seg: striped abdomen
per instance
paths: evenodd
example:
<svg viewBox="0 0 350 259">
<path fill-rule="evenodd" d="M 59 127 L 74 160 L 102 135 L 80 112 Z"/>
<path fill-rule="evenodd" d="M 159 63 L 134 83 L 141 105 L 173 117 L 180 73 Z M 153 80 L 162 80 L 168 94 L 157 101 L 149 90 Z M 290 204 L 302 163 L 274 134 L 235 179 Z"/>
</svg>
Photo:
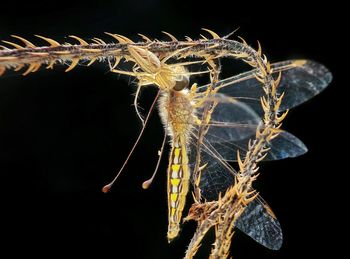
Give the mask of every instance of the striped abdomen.
<svg viewBox="0 0 350 259">
<path fill-rule="evenodd" d="M 181 135 L 179 136 L 174 136 L 172 147 L 169 160 L 168 175 L 168 205 L 169 221 L 167 237 L 169 242 L 179 234 L 180 228 L 180 223 L 182 216 L 182 212 L 184 208 L 187 192 L 188 194 L 189 184 L 190 172 L 188 164 L 188 159 L 187 154 L 185 136 Z"/>
</svg>

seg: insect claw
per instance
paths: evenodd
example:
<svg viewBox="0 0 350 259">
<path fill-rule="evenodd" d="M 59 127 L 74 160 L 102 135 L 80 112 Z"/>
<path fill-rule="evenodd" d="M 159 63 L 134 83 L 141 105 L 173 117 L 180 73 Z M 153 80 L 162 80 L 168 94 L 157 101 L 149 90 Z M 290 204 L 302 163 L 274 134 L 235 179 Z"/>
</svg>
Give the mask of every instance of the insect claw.
<svg viewBox="0 0 350 259">
<path fill-rule="evenodd" d="M 197 83 L 196 83 L 192 84 L 192 85 L 190 89 L 191 94 L 193 94 L 194 95 L 197 91 Z"/>
</svg>

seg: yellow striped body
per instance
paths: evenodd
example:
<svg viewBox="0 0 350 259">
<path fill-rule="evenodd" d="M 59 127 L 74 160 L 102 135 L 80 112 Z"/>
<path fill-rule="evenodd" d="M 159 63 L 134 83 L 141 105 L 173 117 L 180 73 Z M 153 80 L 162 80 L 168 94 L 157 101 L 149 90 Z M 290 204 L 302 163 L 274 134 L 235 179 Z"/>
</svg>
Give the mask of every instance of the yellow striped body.
<svg viewBox="0 0 350 259">
<path fill-rule="evenodd" d="M 168 180 L 167 186 L 168 198 L 168 221 L 169 221 L 167 238 L 169 242 L 179 234 L 182 214 L 184 208 L 189 187 L 190 171 L 188 163 L 187 148 L 187 144 L 190 140 L 191 132 L 193 128 L 194 119 L 193 119 L 195 111 L 192 106 L 188 91 L 184 90 L 180 91 L 169 90 L 171 91 L 164 91 L 159 101 L 159 110 L 162 121 L 167 133 L 171 136 L 172 140 L 171 144 L 172 148 L 170 153 L 168 171 L 167 170 Z"/>
<path fill-rule="evenodd" d="M 188 164 L 188 159 L 187 154 L 185 137 L 182 135 L 174 137 L 172 149 L 170 154 L 168 172 L 168 205 L 169 221 L 167 237 L 170 242 L 173 239 L 179 234 L 180 228 L 180 223 L 182 216 L 182 212 L 184 208 L 187 194 L 189 189 L 189 184 L 190 172 Z"/>
</svg>

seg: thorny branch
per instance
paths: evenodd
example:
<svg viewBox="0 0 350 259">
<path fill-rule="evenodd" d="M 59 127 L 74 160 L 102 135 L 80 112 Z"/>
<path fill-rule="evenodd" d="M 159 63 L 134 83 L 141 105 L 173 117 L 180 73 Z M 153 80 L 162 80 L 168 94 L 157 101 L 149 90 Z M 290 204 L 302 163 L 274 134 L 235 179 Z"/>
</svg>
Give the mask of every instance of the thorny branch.
<svg viewBox="0 0 350 259">
<path fill-rule="evenodd" d="M 198 219 L 198 226 L 195 234 L 192 239 L 187 251 L 185 258 L 192 258 L 196 253 L 204 236 L 211 227 L 215 226 L 216 233 L 216 237 L 210 258 L 226 258 L 228 255 L 234 227 L 235 223 L 246 207 L 251 201 L 257 197 L 257 193 L 251 189 L 252 183 L 257 177 L 258 163 L 265 157 L 268 150 L 268 142 L 277 136 L 282 122 L 287 113 L 278 116 L 278 110 L 284 95 L 277 96 L 277 88 L 280 78 L 274 79 L 271 74 L 270 65 L 265 56 L 262 57 L 260 45 L 258 52 L 250 48 L 243 41 L 239 55 L 244 57 L 242 60 L 257 69 L 256 77 L 262 84 L 266 96 L 261 96 L 261 102 L 264 112 L 263 125 L 257 128 L 255 140 L 251 140 L 243 162 L 239 153 L 237 154 L 237 158 L 240 170 L 236 177 L 234 185 L 228 189 L 224 196 L 214 203 L 194 203 L 187 219 Z M 197 213 L 200 206 L 202 212 L 207 213 L 207 217 L 199 219 Z M 237 43 L 231 46 L 228 42 L 228 49 L 236 49 Z"/>
<path fill-rule="evenodd" d="M 151 58 L 155 55 L 153 59 L 155 68 L 161 67 L 157 62 L 162 59 L 166 70 L 166 60 L 170 58 L 177 59 L 191 57 L 197 57 L 204 60 L 211 68 L 211 76 L 212 86 L 207 95 L 214 94 L 218 90 L 214 87 L 218 79 L 219 70 L 215 62 L 220 58 L 229 57 L 242 60 L 257 70 L 255 76 L 262 85 L 265 95 L 261 97 L 261 102 L 264 112 L 263 122 L 257 129 L 255 139 L 249 142 L 248 150 L 243 159 L 238 152 L 237 157 L 240 170 L 235 179 L 235 184 L 228 189 L 225 194 L 216 201 L 206 203 L 201 200 L 199 187 L 195 190 L 196 200 L 189 213 L 187 220 L 192 219 L 198 221 L 198 226 L 186 252 L 185 258 L 192 258 L 196 253 L 203 238 L 210 228 L 215 227 L 216 237 L 211 253 L 210 258 L 227 258 L 236 221 L 249 203 L 257 197 L 257 193 L 252 188 L 252 182 L 257 178 L 258 164 L 268 152 L 268 142 L 278 135 L 281 122 L 287 114 L 278 115 L 278 110 L 284 95 L 278 96 L 276 90 L 280 77 L 275 80 L 272 76 L 272 70 L 268 61 L 261 51 L 260 44 L 257 51 L 247 45 L 243 39 L 242 42 L 221 38 L 214 32 L 207 30 L 211 35 L 212 39 L 203 38 L 199 40 L 193 40 L 187 37 L 185 41 L 179 41 L 169 33 L 171 41 L 167 42 L 153 41 L 142 35 L 144 41 L 136 43 L 123 36 L 107 33 L 119 43 L 107 43 L 103 40 L 98 38 L 92 38 L 92 44 L 76 36 L 69 36 L 79 43 L 75 45 L 67 43 L 61 44 L 52 39 L 40 36 L 36 36 L 47 42 L 50 46 L 38 47 L 25 39 L 18 36 L 13 36 L 22 42 L 25 46 L 7 41 L 2 41 L 15 48 L 11 49 L 0 45 L 0 76 L 8 69 L 18 71 L 26 67 L 23 76 L 36 71 L 43 65 L 51 69 L 55 64 L 71 62 L 66 72 L 70 71 L 82 61 L 89 61 L 88 66 L 97 61 L 114 61 L 110 68 L 114 70 L 122 59 L 135 62 L 139 67 L 144 70 L 142 55 L 145 50 Z M 140 81 L 147 76 L 136 70 L 127 74 L 139 76 Z M 210 115 L 215 106 L 215 102 L 208 109 L 204 119 L 210 120 Z M 198 162 L 193 173 L 197 179 L 201 174 Z M 159 78 L 155 78 L 154 84 L 158 82 Z M 204 136 L 207 129 L 203 129 Z M 153 71 L 143 71 L 149 73 Z M 200 161 L 200 157 L 196 159 Z"/>
</svg>

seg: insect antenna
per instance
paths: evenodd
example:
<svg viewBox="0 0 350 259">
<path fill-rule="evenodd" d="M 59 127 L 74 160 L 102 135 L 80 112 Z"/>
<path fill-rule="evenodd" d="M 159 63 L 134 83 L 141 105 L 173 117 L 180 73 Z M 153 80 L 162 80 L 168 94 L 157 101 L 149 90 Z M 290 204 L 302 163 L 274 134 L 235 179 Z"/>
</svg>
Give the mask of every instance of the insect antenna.
<svg viewBox="0 0 350 259">
<path fill-rule="evenodd" d="M 121 168 L 118 172 L 114 179 L 108 184 L 106 185 L 102 188 L 102 192 L 106 193 L 110 191 L 111 188 L 115 182 L 118 178 L 125 167 L 131 156 L 134 150 L 138 144 L 143 134 L 150 116 L 151 115 L 160 94 L 160 92 L 159 90 L 152 104 L 146 117 L 142 128 L 133 146 L 128 155 Z"/>
<path fill-rule="evenodd" d="M 163 153 L 166 140 L 167 136 L 167 132 L 165 130 L 163 140 L 161 148 L 158 152 L 159 157 L 154 171 L 151 177 L 152 178 L 150 178 L 142 183 L 142 188 L 144 189 L 148 189 L 152 183 L 156 174 L 158 171 L 158 170 Z"/>
</svg>

